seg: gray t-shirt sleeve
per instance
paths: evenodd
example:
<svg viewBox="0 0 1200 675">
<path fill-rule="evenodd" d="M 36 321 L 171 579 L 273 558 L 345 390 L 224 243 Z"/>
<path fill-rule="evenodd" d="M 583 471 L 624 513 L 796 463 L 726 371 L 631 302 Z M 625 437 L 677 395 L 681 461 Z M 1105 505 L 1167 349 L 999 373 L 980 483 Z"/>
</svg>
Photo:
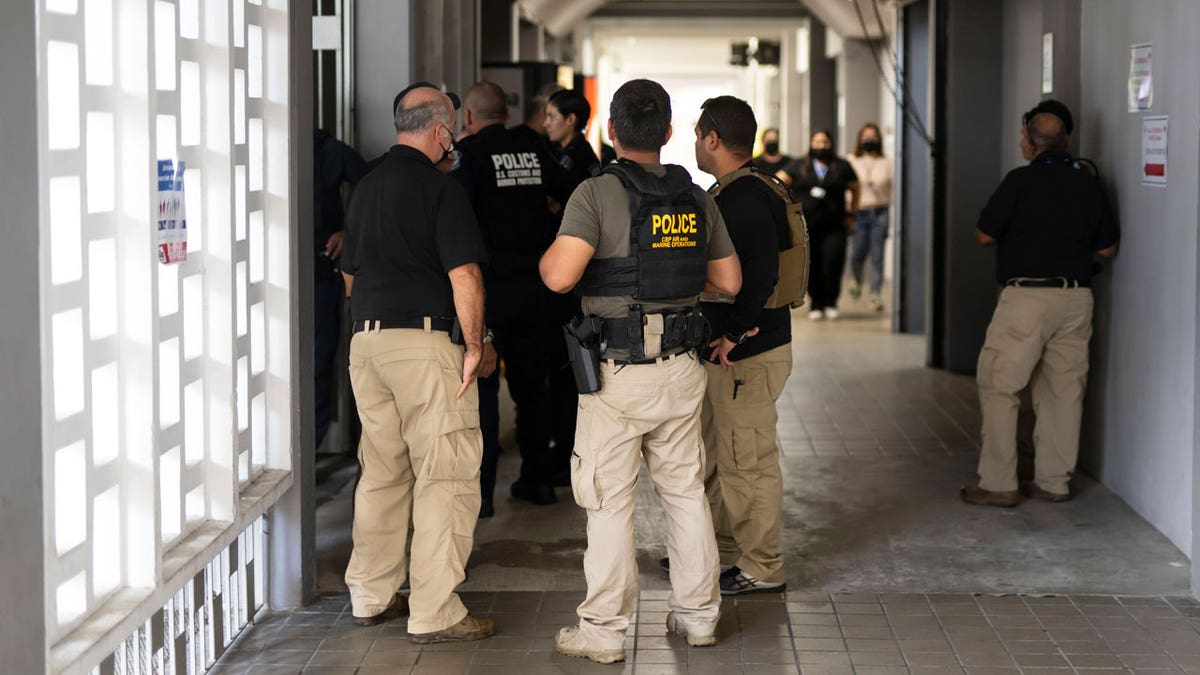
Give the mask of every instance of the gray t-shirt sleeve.
<svg viewBox="0 0 1200 675">
<path fill-rule="evenodd" d="M 702 190 L 697 188 L 701 205 L 704 210 L 706 220 L 710 225 L 707 256 L 708 260 L 716 260 L 726 258 L 735 254 L 736 250 L 728 233 L 726 225 L 720 211 L 712 197 Z"/>
<path fill-rule="evenodd" d="M 597 179 L 589 179 L 578 186 L 570 197 L 564 210 L 562 222 L 558 234 L 576 237 L 583 240 L 594 248 L 599 248 L 601 229 L 602 213 L 596 193 Z"/>
</svg>

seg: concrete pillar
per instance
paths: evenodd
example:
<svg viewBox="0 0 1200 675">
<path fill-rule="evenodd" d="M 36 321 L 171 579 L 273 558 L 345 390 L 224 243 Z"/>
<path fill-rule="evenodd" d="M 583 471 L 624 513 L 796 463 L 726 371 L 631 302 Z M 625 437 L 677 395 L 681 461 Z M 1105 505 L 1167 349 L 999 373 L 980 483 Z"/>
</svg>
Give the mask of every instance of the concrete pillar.
<svg viewBox="0 0 1200 675">
<path fill-rule="evenodd" d="M 507 62 L 512 60 L 514 49 L 514 36 L 511 26 L 513 14 L 513 0 L 482 0 L 480 4 L 480 25 L 488 28 L 480 31 L 480 58 L 482 62 Z"/>
<path fill-rule="evenodd" d="M 828 130 L 835 136 L 833 140 L 836 148 L 838 142 L 837 89 L 837 61 L 826 56 L 826 25 L 815 19 L 810 19 L 809 42 L 808 100 L 809 114 L 808 134 L 802 139 L 793 139 L 793 148 L 798 142 L 797 153 L 807 153 L 810 133 L 823 129 Z"/>
<path fill-rule="evenodd" d="M 315 430 L 313 417 L 314 397 L 313 259 L 311 255 L 294 255 L 289 280 L 292 288 L 290 313 L 296 323 L 292 336 L 291 353 L 300 356 L 292 361 L 291 377 L 300 395 L 292 411 L 291 442 L 294 483 L 268 515 L 267 544 L 269 548 L 268 603 L 272 609 L 297 608 L 311 600 L 315 592 L 316 579 L 315 474 Z M 294 104 L 308 99 L 312 92 L 311 20 L 304 0 L 289 0 L 291 61 L 289 85 L 290 119 L 289 194 L 293 195 L 291 214 L 291 237 L 298 250 L 307 251 L 306 243 L 312 241 L 313 201 L 308 197 L 313 181 L 311 133 L 313 123 L 311 106 Z"/>
<path fill-rule="evenodd" d="M 5 94 L 0 100 L 0 115 L 6 131 L 0 135 L 0 153 L 7 159 L 0 163 L 0 200 L 4 205 L 3 216 L 4 246 L 0 247 L 0 279 L 8 292 L 0 294 L 0 380 L 6 384 L 0 391 L 0 427 L 4 434 L 4 469 L 0 473 L 0 528 L 5 542 L 0 548 L 0 609 L 5 617 L 0 635 L 0 649 L 5 673 L 37 673 L 46 672 L 46 609 L 44 589 L 43 481 L 53 479 L 42 475 L 41 391 L 41 358 L 39 329 L 39 201 L 37 100 L 38 73 L 36 12 L 38 3 L 23 2 L 7 7 L 0 28 L 0 81 L 4 82 Z"/>
<path fill-rule="evenodd" d="M 979 246 L 974 235 L 979 211 L 999 183 L 1000 139 L 994 130 L 1001 128 L 1002 90 L 995 85 L 1003 78 L 1002 43 L 1003 4 L 980 3 L 969 0 L 938 0 L 943 3 L 945 29 L 937 31 L 945 46 L 939 55 L 943 98 L 939 108 L 943 118 L 936 135 L 942 155 L 940 195 L 941 218 L 935 213 L 935 264 L 941 267 L 935 274 L 934 327 L 933 339 L 941 341 L 941 363 L 934 363 L 955 372 L 973 372 L 993 309 L 991 302 L 979 300 L 994 296 L 994 252 Z M 936 258 L 939 238 L 942 256 Z"/>
<path fill-rule="evenodd" d="M 837 59 L 837 88 L 844 107 L 844 118 L 839 129 L 838 152 L 844 155 L 853 151 L 858 130 L 867 122 L 880 123 L 881 92 L 879 67 L 871 53 L 878 47 L 874 42 L 863 40 L 844 40 L 842 52 Z"/>
</svg>

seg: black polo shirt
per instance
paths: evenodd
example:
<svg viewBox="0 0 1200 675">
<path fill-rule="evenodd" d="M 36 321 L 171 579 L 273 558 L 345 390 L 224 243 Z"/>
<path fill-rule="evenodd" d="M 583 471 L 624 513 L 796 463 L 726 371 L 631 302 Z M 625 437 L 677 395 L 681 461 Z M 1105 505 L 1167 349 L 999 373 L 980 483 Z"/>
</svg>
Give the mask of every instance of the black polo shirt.
<svg viewBox="0 0 1200 675">
<path fill-rule="evenodd" d="M 760 178 L 750 175 L 730 183 L 715 198 L 741 263 L 743 279 L 742 287 L 733 304 L 704 302 L 702 307 L 711 324 L 713 337 L 732 333 L 740 334 L 758 326 L 759 333 L 731 351 L 729 358 L 735 361 L 759 354 L 791 342 L 790 308 L 763 309 L 763 305 L 771 295 L 778 280 L 780 240 L 788 241 L 791 235 L 787 220 L 786 205 Z M 711 354 L 709 350 L 703 352 L 705 359 Z"/>
<path fill-rule="evenodd" d="M 394 145 L 375 169 L 359 182 L 347 214 L 342 264 L 343 271 L 354 276 L 351 304 L 351 320 L 404 320 L 426 316 L 451 317 L 456 315 L 448 271 L 466 264 L 487 262 L 484 244 L 469 199 L 458 182 L 436 170 L 430 159 L 414 147 Z"/>
<path fill-rule="evenodd" d="M 1099 181 L 1088 172 L 1077 167 L 1074 159 L 1066 152 L 1044 152 L 1028 164 L 1008 173 L 980 214 L 977 229 L 998 240 L 996 281 L 1001 284 L 1018 277 L 1043 278 L 1063 276 L 1084 283 L 1091 283 L 1093 253 L 1118 244 L 1119 230 Z"/>
</svg>

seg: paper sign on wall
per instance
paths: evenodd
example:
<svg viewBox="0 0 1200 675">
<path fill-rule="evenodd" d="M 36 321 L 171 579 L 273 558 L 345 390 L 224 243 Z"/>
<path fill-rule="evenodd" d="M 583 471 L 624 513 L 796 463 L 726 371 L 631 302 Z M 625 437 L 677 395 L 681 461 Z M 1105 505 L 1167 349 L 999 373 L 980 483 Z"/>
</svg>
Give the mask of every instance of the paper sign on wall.
<svg viewBox="0 0 1200 675">
<path fill-rule="evenodd" d="M 1153 101 L 1153 64 L 1152 45 L 1147 43 L 1130 46 L 1130 64 L 1128 86 L 1128 112 L 1144 111 L 1151 109 Z"/>
<path fill-rule="evenodd" d="M 1146 185 L 1167 185 L 1168 121 L 1168 116 L 1148 116 L 1143 118 L 1142 151 L 1142 182 Z"/>
<path fill-rule="evenodd" d="M 1049 94 L 1053 92 L 1053 59 L 1054 55 L 1053 44 L 1053 33 L 1046 33 L 1043 35 L 1042 58 L 1042 75 L 1041 94 Z"/>
<path fill-rule="evenodd" d="M 161 264 L 171 264 L 185 261 L 187 257 L 187 240 L 186 217 L 184 205 L 184 178 L 185 163 L 181 160 L 176 167 L 171 160 L 159 160 L 157 164 L 157 175 L 158 199 L 157 208 L 158 256 Z"/>
</svg>

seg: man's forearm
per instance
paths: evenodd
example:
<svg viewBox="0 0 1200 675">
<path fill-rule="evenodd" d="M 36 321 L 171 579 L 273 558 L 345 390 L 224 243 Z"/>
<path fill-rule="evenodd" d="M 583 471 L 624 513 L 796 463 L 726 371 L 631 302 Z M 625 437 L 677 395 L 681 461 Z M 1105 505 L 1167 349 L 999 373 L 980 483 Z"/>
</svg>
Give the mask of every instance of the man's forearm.
<svg viewBox="0 0 1200 675">
<path fill-rule="evenodd" d="M 464 343 L 470 350 L 482 350 L 482 340 L 484 332 L 484 291 L 481 270 L 478 264 L 467 264 L 449 271 L 457 317 L 462 328 Z"/>
</svg>

